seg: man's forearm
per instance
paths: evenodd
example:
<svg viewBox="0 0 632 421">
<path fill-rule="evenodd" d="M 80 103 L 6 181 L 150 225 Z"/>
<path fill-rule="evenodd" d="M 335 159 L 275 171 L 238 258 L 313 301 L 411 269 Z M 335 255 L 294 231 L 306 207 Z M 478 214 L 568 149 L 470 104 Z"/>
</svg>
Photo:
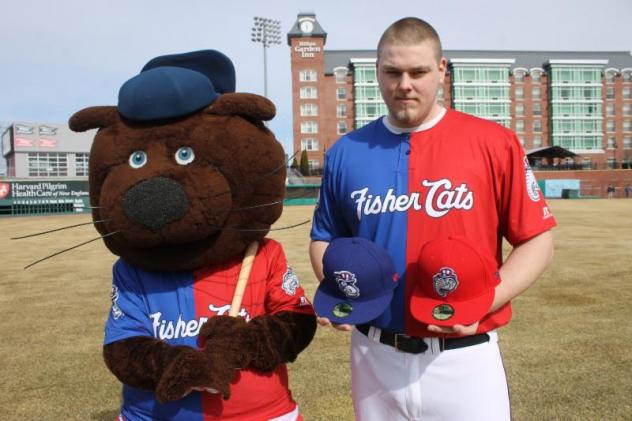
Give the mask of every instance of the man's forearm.
<svg viewBox="0 0 632 421">
<path fill-rule="evenodd" d="M 494 300 L 491 311 L 496 310 L 529 288 L 538 278 L 550 263 L 553 257 L 553 235 L 551 231 L 546 231 L 515 247 L 510 254 L 499 270 L 499 272 L 502 282 L 496 287 Z"/>
<path fill-rule="evenodd" d="M 310 244 L 309 253 L 312 266 L 314 273 L 320 283 L 324 277 L 323 264 L 322 262 L 325 251 L 329 244 L 328 242 L 322 241 L 312 241 Z"/>
</svg>

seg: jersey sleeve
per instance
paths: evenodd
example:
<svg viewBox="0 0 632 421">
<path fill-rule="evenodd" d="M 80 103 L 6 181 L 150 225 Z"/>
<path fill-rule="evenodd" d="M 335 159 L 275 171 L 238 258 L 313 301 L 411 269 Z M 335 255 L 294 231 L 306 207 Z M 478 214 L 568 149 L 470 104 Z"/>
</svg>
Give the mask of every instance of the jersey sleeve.
<svg viewBox="0 0 632 421">
<path fill-rule="evenodd" d="M 296 274 L 288 264 L 283 249 L 280 244 L 268 239 L 269 243 L 265 249 L 269 263 L 270 270 L 266 288 L 266 313 L 271 314 L 287 311 L 297 312 L 311 315 L 315 314 L 311 303 L 307 298 Z"/>
<path fill-rule="evenodd" d="M 138 336 L 153 336 L 152 327 L 145 302 L 142 297 L 140 284 L 138 280 L 138 275 L 136 271 L 121 260 L 114 265 L 113 272 L 113 280 L 111 292 L 111 298 L 112 304 L 108 319 L 106 323 L 104 345 L 131 337 Z"/>
<path fill-rule="evenodd" d="M 514 246 L 550 229 L 556 225 L 555 219 L 543 196 L 525 153 L 516 136 L 512 134 L 509 144 L 505 168 L 503 173 L 501 213 L 502 229 L 503 236 Z"/>
<path fill-rule="evenodd" d="M 323 241 L 330 242 L 335 238 L 348 236 L 348 229 L 346 229 L 342 212 L 337 208 L 337 204 L 341 202 L 336 199 L 336 187 L 338 184 L 336 180 L 338 174 L 333 170 L 335 158 L 329 155 L 330 151 L 326 156 L 318 199 L 313 217 L 310 235 L 311 239 L 315 241 Z"/>
</svg>

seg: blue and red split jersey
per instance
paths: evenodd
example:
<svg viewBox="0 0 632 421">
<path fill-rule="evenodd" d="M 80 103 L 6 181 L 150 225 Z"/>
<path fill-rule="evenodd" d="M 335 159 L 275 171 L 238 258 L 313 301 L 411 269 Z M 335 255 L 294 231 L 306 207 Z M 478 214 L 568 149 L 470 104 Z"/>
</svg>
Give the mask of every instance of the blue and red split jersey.
<svg viewBox="0 0 632 421">
<path fill-rule="evenodd" d="M 506 238 L 512 245 L 517 245 L 555 226 L 555 220 L 542 195 L 518 139 L 513 132 L 495 123 L 449 109 L 438 121 L 411 133 L 398 133 L 386 126 L 382 118 L 344 136 L 327 151 L 319 201 L 314 214 L 311 236 L 312 240 L 328 242 L 337 237 L 356 236 L 368 238 L 389 251 L 401 278 L 389 311 L 371 323 L 377 327 L 416 336 L 436 336 L 413 318 L 409 310 L 410 297 L 416 278 L 417 259 L 422 245 L 429 240 L 455 234 L 468 240 L 482 253 L 502 264 L 502 237 Z M 484 332 L 507 323 L 511 317 L 511 309 L 509 303 L 497 311 L 484 317 L 479 324 L 479 331 Z"/>
<path fill-rule="evenodd" d="M 105 344 L 136 336 L 152 336 L 173 345 L 186 345 L 196 348 L 198 334 L 202 325 L 212 316 L 228 314 L 241 264 L 241 257 L 225 264 L 192 272 L 147 272 L 119 260 L 113 268 L 112 307 L 105 329 Z M 162 405 L 157 402 L 153 393 L 124 385 L 121 413 L 125 420 L 232 420 L 237 421 L 268 420 L 292 412 L 296 406 L 289 389 L 286 365 L 280 364 L 271 375 L 247 369 L 239 370 L 231 384 L 231 399 L 224 401 L 219 394 L 193 392 L 181 400 Z M 273 240 L 264 238 L 255 257 L 240 311 L 240 316 L 250 319 L 261 315 L 289 311 L 313 314 L 313 309 L 291 268 L 287 264 L 281 245 Z"/>
</svg>

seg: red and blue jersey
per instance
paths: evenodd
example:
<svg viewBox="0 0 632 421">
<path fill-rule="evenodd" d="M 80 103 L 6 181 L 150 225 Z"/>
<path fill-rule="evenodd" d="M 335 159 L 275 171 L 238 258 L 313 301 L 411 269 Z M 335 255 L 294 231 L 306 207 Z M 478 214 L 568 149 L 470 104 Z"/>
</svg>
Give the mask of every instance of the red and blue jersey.
<svg viewBox="0 0 632 421">
<path fill-rule="evenodd" d="M 136 336 L 148 336 L 160 339 L 172 345 L 186 345 L 196 348 L 198 334 L 202 325 L 212 316 L 228 314 L 241 264 L 241 257 L 221 265 L 192 272 L 147 272 L 119 260 L 113 268 L 112 307 L 105 329 L 105 344 Z M 193 392 L 180 400 L 162 405 L 155 398 L 154 393 L 124 385 L 121 413 L 125 420 L 268 420 L 292 412 L 296 406 L 289 389 L 286 365 L 280 364 L 271 375 L 247 369 L 239 370 L 231 384 L 231 398 L 223 401 L 220 394 Z M 249 320 L 260 315 L 289 311 L 313 314 L 313 309 L 291 268 L 287 264 L 281 245 L 274 240 L 263 239 L 254 260 L 239 315 Z"/>
<path fill-rule="evenodd" d="M 399 133 L 386 127 L 382 118 L 344 136 L 327 151 L 319 200 L 314 215 L 311 236 L 312 240 L 329 242 L 338 237 L 360 236 L 371 240 L 389 251 L 401 278 L 389 310 L 370 324 L 394 332 L 418 336 L 437 336 L 412 317 L 408 306 L 416 278 L 417 261 L 422 245 L 431 239 L 455 235 L 467 239 L 482 253 L 496 259 L 498 266 L 502 264 L 502 238 L 515 246 L 555 226 L 555 220 L 542 195 L 519 140 L 513 132 L 495 123 L 448 109 L 437 122 L 410 133 Z M 481 320 L 478 331 L 483 332 L 506 324 L 511 319 L 511 308 L 509 303 Z"/>
</svg>

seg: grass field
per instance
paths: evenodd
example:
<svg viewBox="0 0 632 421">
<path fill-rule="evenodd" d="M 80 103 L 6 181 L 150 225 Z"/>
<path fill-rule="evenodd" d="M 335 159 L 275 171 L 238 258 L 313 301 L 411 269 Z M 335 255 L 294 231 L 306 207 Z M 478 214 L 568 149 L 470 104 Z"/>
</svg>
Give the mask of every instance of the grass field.
<svg viewBox="0 0 632 421">
<path fill-rule="evenodd" d="M 500 331 L 500 340 L 509 380 L 514 420 L 631 420 L 632 413 L 632 199 L 555 201 L 550 203 L 558 221 L 555 262 L 534 286 L 514 302 L 514 320 Z M 103 326 L 109 307 L 111 265 L 115 259 L 99 241 L 39 264 L 25 271 L 23 267 L 37 259 L 95 236 L 95 232 L 90 226 L 17 241 L 9 241 L 11 237 L 90 220 L 86 214 L 69 216 L 6 218 L 0 219 L 0 248 L 3 262 L 0 280 L 0 411 L 2 420 L 113 420 L 118 413 L 120 385 L 104 366 L 101 357 Z M 348 363 L 348 334 L 320 327 L 312 344 L 290 368 L 291 385 L 306 420 L 352 420 Z M 307 255 L 309 227 L 305 225 L 291 230 L 273 232 L 271 236 L 281 241 L 291 264 L 299 275 L 308 294 L 312 296 L 316 286 Z M 310 219 L 312 207 L 287 207 L 277 226 L 288 225 Z"/>
</svg>

